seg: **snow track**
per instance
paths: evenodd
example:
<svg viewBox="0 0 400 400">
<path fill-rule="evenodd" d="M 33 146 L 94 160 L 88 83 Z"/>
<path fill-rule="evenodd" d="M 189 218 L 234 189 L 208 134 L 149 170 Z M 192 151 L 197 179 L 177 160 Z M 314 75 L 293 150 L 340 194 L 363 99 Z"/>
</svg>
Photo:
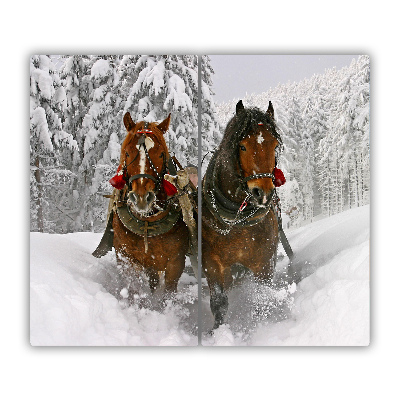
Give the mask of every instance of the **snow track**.
<svg viewBox="0 0 400 400">
<path fill-rule="evenodd" d="M 195 330 L 197 315 L 197 284 L 193 284 L 193 279 L 186 274 L 182 276 L 179 286 L 179 293 L 175 304 L 169 303 L 163 312 L 157 311 L 153 307 L 141 308 L 137 306 L 127 307 L 123 302 L 119 302 L 111 293 L 117 294 L 125 286 L 116 267 L 115 254 L 111 252 L 98 261 L 90 254 L 101 238 L 101 234 L 81 233 L 58 235 L 31 233 L 31 345 L 144 346 L 175 345 L 192 346 L 197 345 L 197 334 Z"/>
<path fill-rule="evenodd" d="M 296 256 L 294 266 L 302 278 L 296 288 L 287 282 L 286 271 L 288 261 L 286 256 L 278 262 L 276 279 L 272 288 L 259 287 L 248 277 L 229 294 L 230 308 L 226 324 L 220 327 L 213 336 L 203 335 L 202 344 L 206 346 L 242 346 L 277 345 L 281 346 L 314 345 L 369 345 L 369 206 L 364 206 L 313 223 L 286 233 Z M 178 293 L 175 303 L 169 302 L 163 312 L 157 307 L 157 295 L 153 300 L 145 288 L 141 294 L 144 306 L 128 306 L 115 297 L 126 285 L 118 272 L 113 251 L 97 261 L 91 254 L 101 239 L 101 234 L 81 233 L 58 235 L 31 233 L 30 276 L 30 339 L 32 345 L 43 346 L 196 346 L 198 342 L 197 332 L 198 308 L 197 294 L 199 290 L 194 278 L 184 272 L 178 286 Z M 213 325 L 207 288 L 203 279 L 204 295 L 201 302 L 201 327 L 206 331 Z"/>
</svg>

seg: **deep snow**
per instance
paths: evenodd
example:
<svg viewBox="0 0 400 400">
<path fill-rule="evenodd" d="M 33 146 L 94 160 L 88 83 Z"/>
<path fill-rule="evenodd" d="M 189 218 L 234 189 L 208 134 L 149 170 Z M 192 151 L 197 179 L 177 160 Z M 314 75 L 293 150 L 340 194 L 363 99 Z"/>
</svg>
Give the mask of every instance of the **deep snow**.
<svg viewBox="0 0 400 400">
<path fill-rule="evenodd" d="M 297 286 L 294 295 L 292 289 L 286 282 L 285 272 L 288 261 L 286 257 L 278 263 L 276 282 L 277 289 L 270 291 L 266 296 L 273 301 L 279 300 L 277 305 L 273 304 L 269 318 L 250 327 L 250 334 L 243 335 L 243 329 L 237 330 L 234 325 L 238 323 L 243 328 L 243 316 L 233 316 L 232 322 L 220 327 L 212 338 L 205 336 L 204 345 L 241 345 L 328 346 L 364 346 L 369 344 L 370 336 L 369 325 L 370 321 L 369 248 L 369 206 L 353 209 L 321 220 L 286 233 L 295 254 L 294 267 L 301 275 L 302 279 Z M 232 295 L 234 302 L 238 297 L 236 288 Z"/>
<path fill-rule="evenodd" d="M 280 248 L 281 258 L 278 262 L 276 278 L 272 288 L 259 287 L 248 277 L 229 294 L 230 308 L 226 323 L 211 336 L 204 332 L 201 343 L 206 346 L 309 345 L 369 345 L 369 206 L 363 206 L 310 224 L 286 233 L 296 256 L 294 266 L 303 278 L 296 286 L 288 283 L 286 277 L 287 259 Z M 146 288 L 139 294 L 144 306 L 130 306 L 116 299 L 111 293 L 124 293 L 125 283 L 118 272 L 113 251 L 99 260 L 90 255 L 101 239 L 101 234 L 81 233 L 58 235 L 31 233 L 30 276 L 30 339 L 32 345 L 154 346 L 196 346 L 198 342 L 197 332 L 198 310 L 197 294 L 198 287 L 193 277 L 184 272 L 179 283 L 177 299 L 162 311 L 157 306 L 157 301 L 150 296 Z M 201 328 L 206 332 L 212 325 L 207 286 L 203 278 L 203 291 L 201 319 Z"/>
<path fill-rule="evenodd" d="M 158 311 L 150 304 L 147 308 L 135 306 L 127 307 L 123 301 L 118 301 L 111 293 L 124 292 L 125 284 L 117 270 L 114 251 L 99 259 L 94 258 L 91 254 L 101 239 L 101 234 L 89 233 L 77 233 L 62 235 L 31 233 L 31 253 L 30 336 L 32 345 L 83 345 L 106 346 L 152 346 L 197 345 L 197 334 L 195 330 L 197 318 L 197 286 L 194 279 L 185 273 L 181 278 L 178 288 L 179 292 L 176 304 L 168 303 L 163 313 Z M 140 294 L 143 299 L 149 296 L 146 289 Z"/>
</svg>

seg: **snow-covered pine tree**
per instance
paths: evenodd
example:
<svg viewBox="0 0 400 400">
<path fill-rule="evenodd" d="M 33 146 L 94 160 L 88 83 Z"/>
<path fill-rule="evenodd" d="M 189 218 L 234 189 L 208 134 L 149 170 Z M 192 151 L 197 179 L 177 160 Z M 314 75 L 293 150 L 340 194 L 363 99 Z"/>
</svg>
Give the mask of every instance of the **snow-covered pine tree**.
<svg viewBox="0 0 400 400">
<path fill-rule="evenodd" d="M 318 185 L 318 192 L 321 206 L 321 210 L 324 215 L 330 215 L 335 214 L 342 205 L 343 196 L 338 204 L 338 175 L 339 177 L 338 165 L 337 142 L 335 138 L 335 128 L 338 105 L 338 73 L 334 67 L 326 71 L 323 80 L 319 81 L 316 100 L 319 107 L 317 108 L 318 112 L 314 119 L 316 118 L 323 123 L 316 132 L 316 149 L 315 153 L 316 165 L 316 173 Z M 320 96 L 321 85 L 323 89 Z M 322 132 L 322 135 L 317 134 Z"/>
<path fill-rule="evenodd" d="M 60 116 L 66 105 L 66 95 L 57 70 L 53 64 L 51 58 L 45 55 L 35 55 L 30 58 L 30 155 L 31 175 L 30 180 L 31 202 L 31 230 L 36 230 L 42 232 L 68 232 L 71 228 L 69 221 L 73 219 L 68 215 L 67 200 L 69 195 L 67 186 L 71 176 L 71 171 L 63 165 L 63 156 L 74 154 L 77 150 L 77 144 L 71 135 L 63 130 Z"/>
<path fill-rule="evenodd" d="M 212 156 L 212 152 L 219 144 L 222 139 L 223 133 L 220 128 L 216 118 L 217 113 L 213 98 L 212 83 L 212 76 L 214 73 L 210 63 L 210 57 L 206 55 L 201 57 L 201 127 L 202 149 L 202 156 L 204 160 L 202 167 L 202 173 L 205 173 L 208 163 Z"/>
<path fill-rule="evenodd" d="M 309 114 L 308 120 L 306 121 L 313 143 L 314 150 L 312 155 L 313 169 L 313 216 L 319 215 L 322 211 L 321 206 L 321 197 L 318 190 L 319 184 L 320 167 L 318 164 L 318 146 L 322 139 L 327 135 L 329 130 L 328 123 L 328 111 L 330 107 L 328 104 L 328 91 L 325 80 L 321 79 L 321 75 L 313 75 L 312 80 L 311 100 L 313 103 L 312 108 L 313 112 Z"/>
<path fill-rule="evenodd" d="M 279 157 L 278 164 L 278 168 L 283 169 L 286 179 L 286 184 L 277 189 L 281 202 L 281 208 L 283 213 L 287 214 L 290 219 L 290 226 L 297 226 L 302 219 L 302 211 L 304 202 L 299 183 L 295 175 L 293 166 L 297 157 L 298 139 L 298 135 L 293 130 L 290 118 L 292 114 L 289 109 L 292 107 L 291 98 L 291 92 L 287 92 L 285 96 L 278 96 L 282 89 L 284 93 L 289 87 L 279 85 L 276 91 L 268 92 L 263 96 L 262 100 L 256 100 L 257 104 L 261 101 L 263 105 L 267 104 L 270 99 L 274 105 L 275 115 L 275 120 L 283 141 L 283 148 Z"/>
<path fill-rule="evenodd" d="M 345 206 L 346 200 L 349 197 L 351 203 L 352 192 L 350 183 L 345 181 L 348 175 L 348 171 L 353 168 L 352 154 L 354 149 L 354 144 L 353 140 L 354 136 L 351 128 L 353 117 L 349 102 L 351 94 L 351 75 L 344 69 L 338 73 L 337 80 L 337 102 L 331 114 L 332 140 L 332 146 L 336 151 L 331 150 L 332 154 L 335 158 L 335 167 L 332 171 L 339 179 L 333 189 L 335 190 L 334 195 L 333 213 L 341 212 Z M 342 189 L 339 184 L 339 182 L 345 187 Z M 350 194 L 347 197 L 346 193 Z"/>
<path fill-rule="evenodd" d="M 358 193 L 359 205 L 364 205 L 369 203 L 370 199 L 370 160 L 369 155 L 370 105 L 370 61 L 368 55 L 361 55 L 357 61 L 355 67 L 355 73 L 353 81 L 352 99 L 351 103 L 354 108 L 354 113 L 353 126 L 356 144 L 358 159 L 359 171 L 360 169 L 359 178 Z"/>
<path fill-rule="evenodd" d="M 141 55 L 136 63 L 136 69 L 139 73 L 129 93 L 124 109 L 124 113 L 129 111 L 134 121 L 162 121 L 171 112 L 171 124 L 166 138 L 170 152 L 176 156 L 182 165 L 191 164 L 197 165 L 198 142 L 197 125 L 197 107 L 198 85 L 197 56 L 191 55 Z"/>
<path fill-rule="evenodd" d="M 83 147 L 84 138 L 82 134 L 82 127 L 84 118 L 88 110 L 89 96 L 92 89 L 92 85 L 90 81 L 89 56 L 81 55 L 67 56 L 61 70 L 61 76 L 66 93 L 67 105 L 64 114 L 64 123 L 63 121 L 64 130 L 72 135 L 77 142 L 81 151 L 81 160 L 83 157 Z"/>
<path fill-rule="evenodd" d="M 130 91 L 137 79 L 140 71 L 135 67 L 141 55 L 123 55 L 119 64 L 118 67 L 119 82 L 116 88 L 116 90 L 121 100 L 120 106 L 118 112 L 116 116 L 117 121 L 121 121 L 119 135 L 121 144 L 126 135 L 126 130 L 123 121 L 124 111 L 127 98 L 128 99 Z"/>
<path fill-rule="evenodd" d="M 140 71 L 138 70 L 136 66 L 141 56 L 139 55 L 123 55 L 120 63 L 118 69 L 120 84 L 119 89 L 121 97 L 127 99 L 130 91 L 137 79 Z"/>
<path fill-rule="evenodd" d="M 83 147 L 84 137 L 82 133 L 82 127 L 84 118 L 88 110 L 89 98 L 89 94 L 92 88 L 90 77 L 89 62 L 90 58 L 86 55 L 73 55 L 64 57 L 64 63 L 62 64 L 60 73 L 62 81 L 66 94 L 66 108 L 63 114 L 63 128 L 68 133 L 76 140 L 78 147 L 78 151 L 76 151 L 67 163 L 68 167 L 72 172 L 70 186 L 69 207 L 71 211 L 69 214 L 74 222 L 74 231 L 82 229 L 79 216 L 83 199 L 80 196 L 80 188 L 82 187 L 81 176 L 79 169 L 83 156 Z"/>
<path fill-rule="evenodd" d="M 286 157 L 290 158 L 291 178 L 296 181 L 301 192 L 303 201 L 298 210 L 299 214 L 300 214 L 299 219 L 306 219 L 306 209 L 310 208 L 312 211 L 312 204 L 306 206 L 305 197 L 310 201 L 312 197 L 309 196 L 310 182 L 312 186 L 312 172 L 310 172 L 310 166 L 306 164 L 309 162 L 308 150 L 307 145 L 309 145 L 308 136 L 304 126 L 304 121 L 302 118 L 302 110 L 300 102 L 298 98 L 294 96 L 290 99 L 290 108 L 286 108 L 287 112 L 287 116 L 286 118 L 287 124 L 285 134 L 285 138 L 286 142 L 291 141 L 291 146 L 286 146 Z"/>
<path fill-rule="evenodd" d="M 101 230 L 105 217 L 104 211 L 107 203 L 100 193 L 109 191 L 108 179 L 115 171 L 119 162 L 120 152 L 120 142 L 118 133 L 120 129 L 120 122 L 117 118 L 120 105 L 120 98 L 116 90 L 119 81 L 117 72 L 117 68 L 119 60 L 117 56 L 92 56 L 89 63 L 91 84 L 90 101 L 88 105 L 88 110 L 84 118 L 82 131 L 83 147 L 83 156 L 79 170 L 81 177 L 81 187 L 78 194 L 82 197 L 80 214 L 78 220 L 84 230 L 94 230 L 98 225 Z"/>
</svg>

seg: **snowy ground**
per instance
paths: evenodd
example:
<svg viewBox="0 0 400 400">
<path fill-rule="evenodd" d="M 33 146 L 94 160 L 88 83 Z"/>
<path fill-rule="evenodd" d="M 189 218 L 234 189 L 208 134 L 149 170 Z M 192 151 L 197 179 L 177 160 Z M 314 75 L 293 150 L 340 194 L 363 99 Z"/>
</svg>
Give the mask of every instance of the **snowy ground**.
<svg viewBox="0 0 400 400">
<path fill-rule="evenodd" d="M 175 303 L 168 303 L 163 313 L 157 308 L 158 302 L 148 304 L 144 307 L 133 306 L 129 307 L 123 301 L 118 301 L 111 293 L 123 292 L 126 285 L 117 269 L 114 252 L 110 252 L 101 259 L 94 258 L 91 254 L 101 239 L 101 234 L 85 233 L 76 233 L 64 235 L 55 235 L 31 233 L 31 254 L 30 335 L 31 345 L 136 346 L 195 346 L 198 342 L 196 329 L 197 325 L 197 299 L 198 287 L 194 278 L 185 273 L 181 277 L 178 288 L 179 292 Z M 142 302 L 150 297 L 146 286 L 140 294 Z M 160 293 L 155 293 L 158 299 Z"/>
<path fill-rule="evenodd" d="M 244 312 L 231 312 L 228 316 L 227 324 L 220 327 L 212 337 L 206 335 L 202 341 L 203 345 L 248 345 L 257 346 L 261 345 L 280 346 L 364 346 L 369 344 L 370 333 L 369 326 L 370 322 L 369 249 L 369 206 L 363 206 L 313 223 L 295 230 L 287 232 L 288 239 L 296 256 L 294 263 L 295 269 L 300 272 L 302 278 L 293 294 L 293 287 L 286 282 L 285 272 L 288 261 L 286 257 L 279 262 L 275 285 L 273 289 L 258 288 L 251 280 L 244 283 L 252 289 L 253 296 L 246 296 L 236 288 L 232 291 L 229 301 L 235 304 L 239 304 Z M 253 309 L 252 300 L 260 296 L 269 300 L 268 318 L 256 316 L 251 321 L 242 314 L 249 315 Z M 206 311 L 204 320 L 212 318 Z"/>
<path fill-rule="evenodd" d="M 287 283 L 285 275 L 287 264 L 287 257 L 280 258 L 274 286 L 270 288 L 259 287 L 249 278 L 245 278 L 241 285 L 233 289 L 229 295 L 230 307 L 226 324 L 220 327 L 213 336 L 203 333 L 202 344 L 206 346 L 249 346 L 268 345 L 272 346 L 321 345 L 369 345 L 369 205 L 318 221 L 286 233 L 296 255 L 295 266 L 303 278 L 296 287 Z M 128 306 L 113 296 L 124 288 L 125 284 L 117 270 L 114 253 L 110 253 L 99 260 L 90 255 L 100 241 L 101 234 L 81 233 L 58 235 L 31 233 L 30 278 L 30 339 L 32 345 L 152 346 L 194 346 L 198 345 L 197 326 L 198 316 L 197 285 L 193 277 L 184 272 L 178 287 L 179 293 L 175 302 L 170 302 L 164 310 L 158 309 L 156 300 L 152 299 L 145 288 L 140 295 L 143 306 Z M 203 290 L 201 328 L 206 332 L 212 325 L 207 287 L 203 281 Z"/>
</svg>

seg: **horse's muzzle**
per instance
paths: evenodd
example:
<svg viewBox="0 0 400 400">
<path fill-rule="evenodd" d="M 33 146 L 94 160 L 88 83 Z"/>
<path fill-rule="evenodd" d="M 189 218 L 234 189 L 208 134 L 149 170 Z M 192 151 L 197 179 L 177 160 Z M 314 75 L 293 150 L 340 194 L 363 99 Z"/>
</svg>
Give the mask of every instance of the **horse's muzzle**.
<svg viewBox="0 0 400 400">
<path fill-rule="evenodd" d="M 254 187 L 251 189 L 251 193 L 253 197 L 256 201 L 257 203 L 261 205 L 263 202 L 264 197 L 266 197 L 265 194 L 264 190 L 258 187 Z"/>
<path fill-rule="evenodd" d="M 273 191 L 267 193 L 261 188 L 256 186 L 252 188 L 251 188 L 250 192 L 252 195 L 252 199 L 254 204 L 260 207 L 264 207 L 268 205 L 273 194 Z"/>
<path fill-rule="evenodd" d="M 127 203 L 131 210 L 140 214 L 148 214 L 151 212 L 153 204 L 155 200 L 155 195 L 153 191 L 149 191 L 142 195 L 137 194 L 131 190 L 128 194 Z"/>
</svg>

